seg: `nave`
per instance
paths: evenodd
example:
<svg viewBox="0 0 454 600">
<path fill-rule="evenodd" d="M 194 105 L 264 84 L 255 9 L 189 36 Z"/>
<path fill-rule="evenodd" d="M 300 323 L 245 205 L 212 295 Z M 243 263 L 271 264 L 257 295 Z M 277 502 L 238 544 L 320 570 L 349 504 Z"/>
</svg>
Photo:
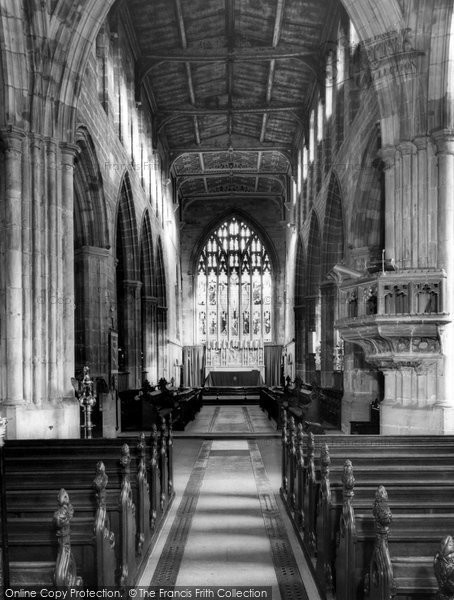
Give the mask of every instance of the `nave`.
<svg viewBox="0 0 454 600">
<path fill-rule="evenodd" d="M 281 448 L 280 435 L 262 411 L 256 405 L 205 406 L 183 434 L 174 438 L 174 474 L 175 500 L 154 550 L 139 582 L 138 586 L 242 586 L 257 588 L 272 586 L 272 599 L 316 600 L 320 597 L 279 495 L 281 476 Z"/>
</svg>

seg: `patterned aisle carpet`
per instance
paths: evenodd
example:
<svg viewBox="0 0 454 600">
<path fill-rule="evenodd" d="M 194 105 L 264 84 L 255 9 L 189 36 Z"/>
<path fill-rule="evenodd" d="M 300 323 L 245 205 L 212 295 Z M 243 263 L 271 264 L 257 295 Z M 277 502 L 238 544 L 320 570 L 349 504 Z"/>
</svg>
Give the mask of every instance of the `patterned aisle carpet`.
<svg viewBox="0 0 454 600">
<path fill-rule="evenodd" d="M 302 581 L 275 497 L 268 479 L 259 449 L 255 440 L 208 440 L 203 443 L 185 490 L 162 552 L 149 585 L 156 586 L 273 586 L 273 600 L 308 600 L 308 595 Z"/>
<path fill-rule="evenodd" d="M 222 437 L 240 434 L 244 437 L 251 437 L 272 436 L 280 437 L 280 435 L 259 406 L 255 405 L 225 405 L 219 406 L 213 405 L 208 405 L 203 407 L 194 421 L 186 426 L 185 431 L 178 435 L 185 437 L 188 436 L 212 434 L 209 437 Z"/>
</svg>

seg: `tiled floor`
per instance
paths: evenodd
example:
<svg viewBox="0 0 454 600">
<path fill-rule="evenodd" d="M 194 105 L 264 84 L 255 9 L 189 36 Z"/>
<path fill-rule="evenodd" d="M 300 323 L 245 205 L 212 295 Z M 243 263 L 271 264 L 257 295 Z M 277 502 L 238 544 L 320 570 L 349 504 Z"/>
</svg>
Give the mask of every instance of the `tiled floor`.
<svg viewBox="0 0 454 600">
<path fill-rule="evenodd" d="M 257 406 L 211 406 L 203 408 L 198 418 L 191 424 L 192 430 L 208 436 L 210 428 L 214 439 L 174 438 L 175 486 L 177 496 L 139 585 L 213 586 L 221 585 L 272 586 L 273 600 L 318 600 L 319 596 L 282 504 L 279 497 L 280 473 L 280 440 L 275 437 L 255 437 L 253 432 L 276 434 L 274 429 Z M 238 435 L 243 432 L 243 439 L 219 439 L 219 433 L 227 431 L 229 422 Z"/>
</svg>

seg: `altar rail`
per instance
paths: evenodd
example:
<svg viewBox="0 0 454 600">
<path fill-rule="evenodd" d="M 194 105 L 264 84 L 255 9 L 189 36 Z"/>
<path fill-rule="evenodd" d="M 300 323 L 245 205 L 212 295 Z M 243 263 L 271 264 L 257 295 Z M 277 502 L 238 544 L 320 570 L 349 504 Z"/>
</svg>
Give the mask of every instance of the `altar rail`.
<svg viewBox="0 0 454 600">
<path fill-rule="evenodd" d="M 73 586 L 79 577 L 87 587 L 128 586 L 136 584 L 144 567 L 174 496 L 173 483 L 173 439 L 171 427 L 163 420 L 158 431 L 154 424 L 149 441 L 143 433 L 137 439 L 109 440 L 44 440 L 10 441 L 3 448 L 6 479 L 6 498 L 2 499 L 6 504 L 10 580 L 4 582 L 24 585 L 48 585 L 51 572 L 53 585 Z M 74 508 L 74 514 L 66 501 L 62 503 L 66 511 L 61 517 L 62 524 L 67 523 L 70 552 L 60 559 L 54 527 L 52 520 L 58 491 L 63 486 Z"/>
<path fill-rule="evenodd" d="M 445 567 L 445 578 L 438 578 L 443 583 L 448 579 L 453 585 L 453 568 L 452 540 L 440 545 L 440 539 L 454 528 L 453 482 L 454 478 L 454 436 L 321 436 L 305 435 L 302 424 L 284 412 L 282 416 L 282 475 L 281 494 L 322 593 L 338 600 L 380 600 L 392 598 L 435 600 L 438 584 L 432 565 L 435 552 L 439 551 L 438 572 Z"/>
</svg>

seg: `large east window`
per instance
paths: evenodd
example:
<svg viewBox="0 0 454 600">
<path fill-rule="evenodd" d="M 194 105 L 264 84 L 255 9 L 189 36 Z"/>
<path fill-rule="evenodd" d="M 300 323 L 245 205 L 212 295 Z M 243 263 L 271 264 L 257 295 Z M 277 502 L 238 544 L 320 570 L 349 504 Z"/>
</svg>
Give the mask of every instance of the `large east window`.
<svg viewBox="0 0 454 600">
<path fill-rule="evenodd" d="M 211 234 L 200 255 L 197 271 L 197 326 L 199 343 L 205 343 L 210 347 L 250 347 L 257 346 L 272 340 L 272 290 L 271 269 L 269 256 L 257 233 L 241 220 L 234 217 L 223 223 Z"/>
</svg>

